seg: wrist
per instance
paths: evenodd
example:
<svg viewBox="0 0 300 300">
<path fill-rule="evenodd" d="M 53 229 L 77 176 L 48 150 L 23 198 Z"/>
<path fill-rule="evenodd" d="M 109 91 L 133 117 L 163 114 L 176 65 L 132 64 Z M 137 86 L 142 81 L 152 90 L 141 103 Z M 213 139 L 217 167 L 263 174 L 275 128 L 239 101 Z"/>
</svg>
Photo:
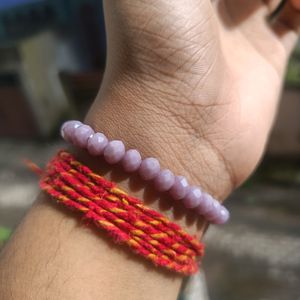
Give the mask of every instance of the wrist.
<svg viewBox="0 0 300 300">
<path fill-rule="evenodd" d="M 111 139 L 120 139 L 125 143 L 127 149 L 136 148 L 140 151 L 143 157 L 153 156 L 158 158 L 163 168 L 170 168 L 175 174 L 186 176 L 191 184 L 200 185 L 204 190 L 219 199 L 224 199 L 231 190 L 231 179 L 225 164 L 220 156 L 206 140 L 188 126 L 188 121 L 173 114 L 163 102 L 167 96 L 156 88 L 150 89 L 145 87 L 143 83 L 123 80 L 122 83 L 104 85 L 86 119 L 86 123 L 92 126 L 94 130 L 103 132 Z M 202 222 L 192 222 L 196 226 L 189 226 L 191 231 L 203 230 L 204 226 Z M 121 184 L 126 189 L 130 189 L 129 180 L 124 179 Z M 89 164 L 95 166 L 100 163 L 88 157 Z M 171 208 L 164 211 L 170 217 L 175 216 Z M 151 200 L 151 205 L 161 209 L 159 202 Z M 134 195 L 143 198 L 147 197 L 143 191 Z M 181 216 L 182 222 L 187 225 L 186 219 Z M 156 103 L 162 103 L 161 107 Z"/>
</svg>

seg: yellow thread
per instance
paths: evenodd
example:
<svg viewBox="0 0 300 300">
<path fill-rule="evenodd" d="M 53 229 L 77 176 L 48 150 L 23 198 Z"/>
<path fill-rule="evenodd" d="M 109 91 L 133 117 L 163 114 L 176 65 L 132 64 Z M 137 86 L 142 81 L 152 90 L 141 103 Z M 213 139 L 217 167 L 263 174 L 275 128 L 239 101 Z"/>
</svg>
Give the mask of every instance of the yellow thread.
<svg viewBox="0 0 300 300">
<path fill-rule="evenodd" d="M 142 221 L 139 220 L 135 222 L 134 225 L 134 226 L 139 227 L 143 227 L 147 225 Z"/>
<path fill-rule="evenodd" d="M 176 255 L 176 252 L 174 250 L 170 249 L 166 249 L 163 251 L 167 254 L 172 255 Z"/>
<path fill-rule="evenodd" d="M 132 245 L 130 246 L 135 246 L 135 247 L 139 245 L 134 239 L 129 239 L 128 242 L 128 244 Z"/>
<path fill-rule="evenodd" d="M 119 208 L 113 208 L 109 209 L 111 212 L 116 213 L 124 213 L 128 212 L 124 210 Z"/>
<path fill-rule="evenodd" d="M 119 200 L 119 198 L 113 195 L 108 195 L 107 194 L 106 199 L 110 200 L 114 202 L 118 202 Z"/>
<path fill-rule="evenodd" d="M 186 261 L 187 261 L 188 257 L 185 255 L 181 255 L 177 256 L 177 259 L 183 262 Z"/>
<path fill-rule="evenodd" d="M 115 194 L 122 195 L 127 195 L 127 193 L 120 189 L 116 187 L 115 187 L 110 190 L 110 191 Z"/>
<path fill-rule="evenodd" d="M 149 255 L 148 253 L 148 257 L 151 259 L 157 259 L 157 256 L 154 254 L 150 253 Z"/>
<path fill-rule="evenodd" d="M 129 205 L 129 202 L 124 198 L 121 199 L 121 200 L 124 204 Z"/>
<path fill-rule="evenodd" d="M 163 217 L 158 218 L 164 223 L 169 223 L 169 220 L 162 216 Z"/>
<path fill-rule="evenodd" d="M 165 255 L 161 255 L 161 258 L 168 260 L 170 259 Z"/>
<path fill-rule="evenodd" d="M 98 179 L 101 179 L 104 178 L 99 175 L 94 173 L 91 173 L 87 174 L 91 177 Z"/>
<path fill-rule="evenodd" d="M 159 242 L 156 240 L 150 240 L 149 243 L 155 246 L 159 245 Z"/>
<path fill-rule="evenodd" d="M 92 187 L 97 186 L 92 182 L 91 181 L 87 182 L 88 185 Z"/>
<path fill-rule="evenodd" d="M 89 211 L 89 209 L 82 207 L 78 208 L 80 209 L 80 211 L 84 212 Z"/>
<path fill-rule="evenodd" d="M 163 238 L 167 236 L 165 233 L 157 233 L 150 235 L 154 238 L 159 238 L 157 239 Z"/>
<path fill-rule="evenodd" d="M 98 224 L 99 223 L 104 226 L 114 227 L 114 225 L 107 221 L 103 220 L 98 220 Z"/>
<path fill-rule="evenodd" d="M 123 223 L 126 222 L 122 219 L 116 219 L 115 222 L 121 224 L 119 223 Z"/>
<path fill-rule="evenodd" d="M 181 245 L 178 243 L 174 243 L 172 246 L 173 248 L 178 249 Z"/>
<path fill-rule="evenodd" d="M 145 235 L 146 234 L 142 231 L 138 229 L 134 230 L 132 230 L 132 233 L 136 235 L 141 236 Z"/>
<path fill-rule="evenodd" d="M 171 231 L 169 230 L 165 232 L 167 233 L 167 234 L 172 236 L 175 235 L 174 231 Z"/>
<path fill-rule="evenodd" d="M 73 189 L 69 187 L 64 185 L 63 187 L 62 185 L 62 189 L 65 191 L 75 191 Z"/>
<path fill-rule="evenodd" d="M 62 201 L 67 201 L 68 199 L 68 198 L 64 196 L 60 196 L 58 199 Z"/>
<path fill-rule="evenodd" d="M 90 202 L 90 200 L 84 197 L 78 197 L 78 200 L 81 202 L 86 202 L 84 203 Z"/>
<path fill-rule="evenodd" d="M 161 222 L 156 220 L 152 220 L 148 222 L 152 225 L 157 225 L 161 224 Z"/>
</svg>

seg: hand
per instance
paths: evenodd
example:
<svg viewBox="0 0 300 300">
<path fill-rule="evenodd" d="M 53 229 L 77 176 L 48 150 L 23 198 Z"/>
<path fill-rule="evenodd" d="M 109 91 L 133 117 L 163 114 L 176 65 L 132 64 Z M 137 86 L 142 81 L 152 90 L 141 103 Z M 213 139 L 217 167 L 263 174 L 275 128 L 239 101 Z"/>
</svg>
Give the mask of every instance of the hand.
<svg viewBox="0 0 300 300">
<path fill-rule="evenodd" d="M 279 3 L 275 0 L 190 0 L 186 1 L 140 0 L 123 0 L 121 1 L 105 1 L 105 11 L 108 39 L 108 60 L 103 85 L 87 119 L 94 127 L 109 134 L 113 138 L 120 138 L 126 141 L 127 145 L 140 149 L 145 156 L 156 156 L 160 158 L 162 165 L 188 177 L 192 183 L 201 185 L 215 196 L 223 199 L 249 176 L 256 166 L 261 157 L 275 116 L 287 60 L 297 40 L 300 27 L 300 0 L 287 1 L 279 14 L 270 21 L 270 16 Z"/>
<path fill-rule="evenodd" d="M 138 148 L 144 154 L 159 157 L 163 167 L 168 167 L 178 174 L 187 175 L 192 183 L 199 184 L 222 199 L 235 187 L 243 182 L 255 167 L 262 154 L 275 114 L 287 59 L 297 40 L 297 32 L 300 28 L 300 0 L 288 1 L 284 9 L 270 25 L 266 20 L 276 5 L 277 0 L 222 0 L 218 1 L 202 0 L 121 0 L 105 0 L 105 14 L 108 33 L 108 64 L 100 92 L 86 120 L 95 128 L 102 131 L 111 137 L 124 139 L 127 146 Z M 86 297 L 104 299 L 175 299 L 181 284 L 181 277 L 158 271 L 149 265 L 143 264 L 134 256 L 110 244 L 103 235 L 97 235 L 67 216 L 40 195 L 40 200 L 31 209 L 0 257 L 0 299 L 20 299 L 36 297 L 42 299 L 81 299 Z"/>
</svg>

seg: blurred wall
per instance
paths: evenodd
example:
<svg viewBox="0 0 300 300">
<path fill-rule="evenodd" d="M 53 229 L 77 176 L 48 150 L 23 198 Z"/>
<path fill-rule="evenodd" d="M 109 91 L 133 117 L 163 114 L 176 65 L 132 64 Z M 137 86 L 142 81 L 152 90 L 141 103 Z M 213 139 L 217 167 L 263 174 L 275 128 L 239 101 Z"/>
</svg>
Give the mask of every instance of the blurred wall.
<svg viewBox="0 0 300 300">
<path fill-rule="evenodd" d="M 271 136 L 267 151 L 268 154 L 273 155 L 286 155 L 299 156 L 300 152 L 300 88 L 286 88 L 283 93 L 282 98 L 280 105 L 276 122 L 273 130 Z"/>
</svg>

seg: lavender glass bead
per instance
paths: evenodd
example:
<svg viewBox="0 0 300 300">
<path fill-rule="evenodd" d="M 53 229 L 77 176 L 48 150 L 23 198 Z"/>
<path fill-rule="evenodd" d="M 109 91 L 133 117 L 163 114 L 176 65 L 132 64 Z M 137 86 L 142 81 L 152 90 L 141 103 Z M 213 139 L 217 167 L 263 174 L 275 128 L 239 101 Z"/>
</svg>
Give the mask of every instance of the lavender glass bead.
<svg viewBox="0 0 300 300">
<path fill-rule="evenodd" d="M 154 180 L 154 185 L 157 191 L 161 192 L 165 192 L 169 190 L 173 185 L 175 181 L 175 177 L 173 173 L 168 169 L 166 169 L 161 171 L 160 171 Z"/>
<path fill-rule="evenodd" d="M 71 142 L 73 138 L 75 129 L 81 125 L 83 124 L 79 121 L 72 120 L 64 123 L 61 128 L 61 135 L 66 141 Z"/>
<path fill-rule="evenodd" d="M 108 143 L 108 139 L 107 138 L 104 134 L 100 133 L 94 133 L 88 140 L 87 145 L 87 149 L 90 154 L 96 156 L 102 155 L 104 151 L 104 150 Z"/>
<path fill-rule="evenodd" d="M 213 199 L 212 202 L 212 209 L 208 211 L 205 215 L 205 216 L 208 220 L 212 222 L 217 219 L 219 218 L 219 214 L 221 206 L 221 204 L 215 199 Z"/>
<path fill-rule="evenodd" d="M 188 188 L 188 190 L 187 194 L 183 200 L 183 202 L 186 208 L 190 208 L 191 209 L 196 207 L 200 204 L 202 196 L 202 193 L 199 187 L 195 186 L 192 186 Z"/>
<path fill-rule="evenodd" d="M 202 193 L 202 198 L 200 204 L 196 209 L 196 210 L 199 214 L 204 216 L 204 217 L 210 221 L 215 224 L 223 224 L 227 222 L 229 218 L 229 213 L 227 209 L 223 206 L 215 199 L 210 195 L 206 193 Z"/>
<path fill-rule="evenodd" d="M 81 147 L 82 148 L 86 148 L 89 137 L 94 133 L 93 129 L 90 126 L 86 125 L 80 125 L 80 126 L 74 129 L 73 143 L 77 146 Z"/>
<path fill-rule="evenodd" d="M 230 214 L 229 216 L 229 211 L 223 206 L 221 204 L 217 212 L 215 217 L 212 219 L 211 220 L 212 223 L 220 225 L 226 223 L 228 221 Z"/>
<path fill-rule="evenodd" d="M 121 161 L 125 154 L 125 147 L 122 141 L 118 140 L 114 140 L 109 142 L 104 150 L 104 157 L 106 161 L 110 164 L 114 164 L 119 162 L 120 161 Z"/>
<path fill-rule="evenodd" d="M 228 210 L 223 206 L 221 206 L 220 209 L 219 213 L 218 218 L 212 221 L 216 224 L 220 224 L 218 225 L 224 224 L 229 220 L 230 216 L 230 214 Z"/>
<path fill-rule="evenodd" d="M 200 215 L 204 215 L 208 213 L 212 208 L 212 202 L 213 200 L 212 196 L 204 192 L 202 194 L 202 198 L 199 205 L 196 209 L 197 211 Z"/>
<path fill-rule="evenodd" d="M 122 164 L 125 171 L 128 172 L 133 172 L 139 169 L 140 165 L 141 165 L 142 159 L 140 153 L 135 149 L 131 149 L 127 151 L 126 152 L 122 160 Z"/>
<path fill-rule="evenodd" d="M 142 179 L 147 180 L 151 180 L 155 178 L 159 172 L 160 170 L 160 165 L 158 160 L 154 158 L 150 157 L 143 160 L 141 164 L 139 169 L 139 173 Z"/>
<path fill-rule="evenodd" d="M 188 185 L 189 187 L 187 180 L 184 176 L 175 176 L 174 184 L 173 185 L 170 190 L 170 194 L 175 200 L 179 200 L 184 198 L 186 195 L 188 191 Z"/>
</svg>

